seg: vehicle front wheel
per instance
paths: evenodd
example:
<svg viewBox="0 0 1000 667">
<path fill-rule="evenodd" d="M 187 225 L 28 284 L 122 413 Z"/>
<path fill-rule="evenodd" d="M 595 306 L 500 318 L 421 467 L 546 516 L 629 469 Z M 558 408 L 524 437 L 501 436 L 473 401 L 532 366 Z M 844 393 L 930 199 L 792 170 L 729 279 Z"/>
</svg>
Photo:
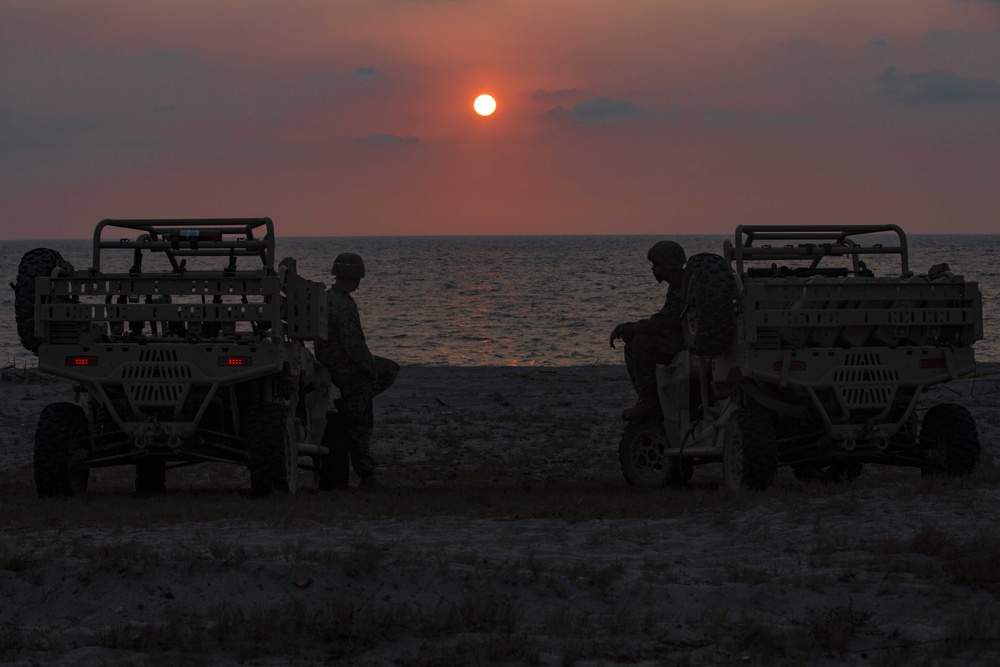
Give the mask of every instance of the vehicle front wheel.
<svg viewBox="0 0 1000 667">
<path fill-rule="evenodd" d="M 264 403 L 248 419 L 249 431 L 247 435 L 248 461 L 252 492 L 256 495 L 266 495 L 273 491 L 289 491 L 287 447 L 289 446 L 287 428 L 287 408 L 279 403 Z"/>
<path fill-rule="evenodd" d="M 87 416 L 81 407 L 72 403 L 62 402 L 47 405 L 40 415 L 35 435 L 34 450 L 34 475 L 38 496 L 45 497 L 80 495 L 86 493 L 89 479 L 89 469 L 85 464 L 91 445 L 89 426 Z"/>
<path fill-rule="evenodd" d="M 736 411 L 732 416 L 727 426 L 723 449 L 723 468 L 725 486 L 731 490 L 743 489 L 764 490 L 772 484 L 777 472 L 778 458 L 775 427 L 770 413 L 757 404 L 750 404 Z"/>
<path fill-rule="evenodd" d="M 679 457 L 666 455 L 667 441 L 659 414 L 629 424 L 624 433 L 619 446 L 619 462 L 624 477 L 629 484 L 644 488 L 655 488 L 686 483 L 692 477 L 692 467 L 690 461 Z"/>
<path fill-rule="evenodd" d="M 921 470 L 923 478 L 942 475 L 956 477 L 971 474 L 979 465 L 981 454 L 981 447 L 975 422 L 970 412 L 963 406 L 955 404 L 939 404 L 928 409 L 924 416 L 919 437 L 919 447 L 926 453 L 927 463 Z"/>
</svg>

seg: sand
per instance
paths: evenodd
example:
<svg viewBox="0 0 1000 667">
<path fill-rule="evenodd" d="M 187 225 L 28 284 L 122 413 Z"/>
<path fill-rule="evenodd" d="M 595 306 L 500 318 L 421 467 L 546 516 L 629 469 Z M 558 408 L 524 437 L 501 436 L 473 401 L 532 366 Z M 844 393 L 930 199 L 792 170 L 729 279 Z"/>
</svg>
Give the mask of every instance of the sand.
<svg viewBox="0 0 1000 667">
<path fill-rule="evenodd" d="M 1000 657 L 1000 494 L 996 461 L 1000 438 L 1000 364 L 980 364 L 980 377 L 960 380 L 926 393 L 921 407 L 944 401 L 966 404 L 976 419 L 985 456 L 980 470 L 965 480 L 923 480 L 917 470 L 870 465 L 852 486 L 799 482 L 783 468 L 773 489 L 761 493 L 725 491 L 718 466 L 699 467 L 688 487 L 643 491 L 627 486 L 618 468 L 619 412 L 634 399 L 623 368 L 404 368 L 397 385 L 376 400 L 377 426 L 374 450 L 389 488 L 378 493 L 301 491 L 296 497 L 249 498 L 247 473 L 233 465 L 197 465 L 168 473 L 166 495 L 137 497 L 128 467 L 95 470 L 86 497 L 38 500 L 32 483 L 31 446 L 37 414 L 49 402 L 74 399 L 71 385 L 30 371 L 6 369 L 0 382 L 0 488 L 4 520 L 0 535 L 0 663 L 23 665 L 157 664 L 350 665 L 525 664 L 557 665 L 692 664 L 996 664 Z"/>
</svg>

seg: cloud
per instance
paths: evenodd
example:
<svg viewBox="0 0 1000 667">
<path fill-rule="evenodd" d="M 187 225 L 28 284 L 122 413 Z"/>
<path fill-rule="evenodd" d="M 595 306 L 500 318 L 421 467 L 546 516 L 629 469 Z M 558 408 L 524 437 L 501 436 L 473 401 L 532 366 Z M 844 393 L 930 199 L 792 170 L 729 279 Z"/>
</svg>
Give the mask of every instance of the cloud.
<svg viewBox="0 0 1000 667">
<path fill-rule="evenodd" d="M 871 40 L 867 45 L 866 50 L 873 52 L 878 52 L 885 51 L 891 48 L 891 43 L 889 40 L 882 38 L 877 38 Z"/>
<path fill-rule="evenodd" d="M 566 119 L 592 127 L 600 126 L 615 122 L 641 113 L 641 108 L 628 102 L 615 101 L 607 98 L 595 98 L 578 103 L 567 109 L 560 105 L 545 114 L 546 118 Z"/>
<path fill-rule="evenodd" d="M 412 145 L 420 143 L 421 139 L 417 136 L 411 135 L 395 135 L 384 133 L 376 134 L 357 138 L 353 141 L 357 143 L 377 145 Z"/>
<path fill-rule="evenodd" d="M 534 92 L 533 97 L 536 100 L 540 100 L 565 99 L 569 97 L 575 97 L 584 94 L 585 90 L 577 88 L 569 88 L 567 89 L 549 90 L 539 89 Z"/>
<path fill-rule="evenodd" d="M 354 69 L 350 73 L 350 77 L 352 80 L 370 83 L 382 81 L 386 78 L 381 71 L 373 67 L 359 67 Z"/>
<path fill-rule="evenodd" d="M 1000 82 L 990 79 L 972 79 L 942 70 L 906 73 L 892 66 L 876 79 L 881 87 L 880 93 L 891 102 L 912 105 L 946 105 L 990 103 L 1000 101 Z"/>
<path fill-rule="evenodd" d="M 607 98 L 597 98 L 578 103 L 571 108 L 569 113 L 571 117 L 587 122 L 595 122 L 600 123 L 638 114 L 641 110 L 638 106 L 625 102 L 614 101 Z"/>
<path fill-rule="evenodd" d="M 0 147 L 5 151 L 44 150 L 64 150 L 74 143 L 77 138 L 89 131 L 104 126 L 103 120 L 79 117 L 69 117 L 43 122 L 14 112 L 8 109 L 0 109 Z"/>
<path fill-rule="evenodd" d="M 931 31 L 928 35 L 928 40 L 932 42 L 947 42 L 960 43 L 969 40 L 973 35 L 967 31 L 951 29 L 938 29 Z"/>
</svg>

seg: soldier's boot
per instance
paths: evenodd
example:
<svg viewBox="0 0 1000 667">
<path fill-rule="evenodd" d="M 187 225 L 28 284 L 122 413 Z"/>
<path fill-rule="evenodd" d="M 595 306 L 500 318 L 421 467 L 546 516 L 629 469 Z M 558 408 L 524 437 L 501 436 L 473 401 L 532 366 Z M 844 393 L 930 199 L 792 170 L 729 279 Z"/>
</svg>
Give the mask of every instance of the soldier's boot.
<svg viewBox="0 0 1000 667">
<path fill-rule="evenodd" d="M 627 421 L 637 421 L 650 414 L 659 408 L 659 403 L 658 398 L 654 395 L 644 395 L 639 397 L 635 405 L 631 408 L 625 410 L 622 414 L 622 418 Z"/>
</svg>

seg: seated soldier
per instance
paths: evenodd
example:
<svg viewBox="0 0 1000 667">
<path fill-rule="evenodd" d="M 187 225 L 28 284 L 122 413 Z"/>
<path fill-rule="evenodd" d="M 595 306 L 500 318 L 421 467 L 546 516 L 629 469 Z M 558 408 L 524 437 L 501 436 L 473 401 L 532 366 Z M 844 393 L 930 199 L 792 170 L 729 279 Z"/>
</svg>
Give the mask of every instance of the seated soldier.
<svg viewBox="0 0 1000 667">
<path fill-rule="evenodd" d="M 623 412 L 622 417 L 630 421 L 639 420 L 659 408 L 655 371 L 656 365 L 669 363 L 675 354 L 684 348 L 682 325 L 682 316 L 685 305 L 680 288 L 683 282 L 686 257 L 683 249 L 678 243 L 671 241 L 660 241 L 653 245 L 646 257 L 652 264 L 652 273 L 657 282 L 668 282 L 665 304 L 661 310 L 645 319 L 617 325 L 610 335 L 610 343 L 613 348 L 617 339 L 625 341 L 624 356 L 629 377 L 638 396 L 637 404 Z"/>
</svg>

